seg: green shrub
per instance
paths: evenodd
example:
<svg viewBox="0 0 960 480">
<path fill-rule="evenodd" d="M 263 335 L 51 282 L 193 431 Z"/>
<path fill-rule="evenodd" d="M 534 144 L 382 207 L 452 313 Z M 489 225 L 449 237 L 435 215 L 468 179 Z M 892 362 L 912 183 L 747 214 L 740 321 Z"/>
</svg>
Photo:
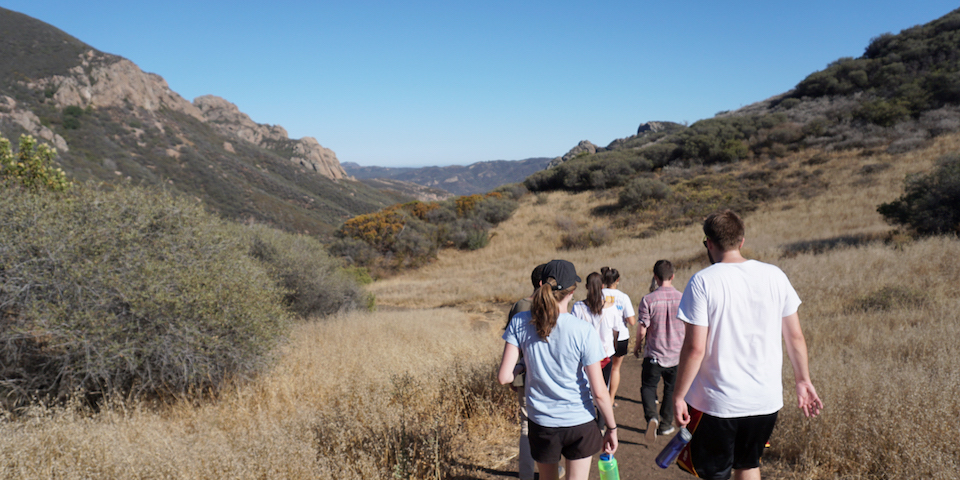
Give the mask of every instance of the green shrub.
<svg viewBox="0 0 960 480">
<path fill-rule="evenodd" d="M 618 201 L 621 208 L 632 210 L 638 210 L 648 208 L 654 202 L 666 199 L 671 193 L 670 187 L 659 180 L 647 178 L 636 178 L 628 183 L 619 194 Z"/>
<path fill-rule="evenodd" d="M 12 153 L 9 140 L 0 135 L 0 184 L 10 186 L 16 185 L 35 192 L 40 190 L 65 191 L 71 184 L 62 170 L 53 166 L 56 153 L 54 149 L 45 144 L 38 144 L 32 136 L 20 136 L 19 149 L 16 155 Z"/>
<path fill-rule="evenodd" d="M 78 392 L 94 400 L 106 395 L 150 396 L 215 391 L 227 379 L 245 376 L 261 367 L 284 330 L 289 317 L 281 305 L 282 293 L 266 270 L 247 254 L 248 246 L 218 219 L 194 202 L 165 193 L 136 188 L 105 191 L 83 186 L 62 195 L 14 195 L 7 189 L 0 197 L 0 355 L 0 390 L 21 399 L 36 395 L 57 399 Z"/>
<path fill-rule="evenodd" d="M 524 196 L 528 191 L 526 187 L 521 183 L 514 183 L 502 185 L 491 191 L 501 193 L 513 200 L 518 200 Z"/>
<path fill-rule="evenodd" d="M 891 126 L 904 119 L 910 114 L 910 110 L 903 101 L 896 100 L 892 101 L 882 99 L 878 99 L 873 101 L 863 103 L 860 108 L 854 113 L 854 117 L 885 127 Z"/>
<path fill-rule="evenodd" d="M 261 262 L 277 281 L 279 286 L 284 292 L 284 305 L 301 317 L 320 316 L 367 307 L 370 303 L 368 294 L 364 292 L 353 276 L 340 268 L 339 261 L 330 257 L 320 242 L 313 237 L 289 233 L 261 225 L 242 226 L 236 225 L 237 233 L 248 245 L 250 255 Z"/>
<path fill-rule="evenodd" d="M 933 171 L 926 175 L 920 174 L 908 176 L 905 181 L 905 192 L 899 199 L 881 205 L 876 209 L 889 223 L 908 226 L 921 234 L 960 234 L 960 153 L 954 153 L 941 158 Z"/>
<path fill-rule="evenodd" d="M 678 156 L 678 146 L 673 143 L 658 143 L 647 147 L 642 150 L 642 154 L 651 162 L 653 168 L 662 168 Z"/>
<path fill-rule="evenodd" d="M 513 200 L 503 198 L 489 197 L 478 204 L 475 210 L 476 216 L 493 225 L 499 224 L 509 218 L 519 205 Z"/>
</svg>

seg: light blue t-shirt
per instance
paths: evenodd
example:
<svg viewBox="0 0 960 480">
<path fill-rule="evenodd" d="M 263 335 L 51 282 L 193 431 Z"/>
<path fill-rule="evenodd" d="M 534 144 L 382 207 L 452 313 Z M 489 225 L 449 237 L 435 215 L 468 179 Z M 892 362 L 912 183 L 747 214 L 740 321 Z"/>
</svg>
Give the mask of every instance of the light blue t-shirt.
<svg viewBox="0 0 960 480">
<path fill-rule="evenodd" d="M 567 427 L 580 425 L 594 420 L 594 405 L 584 367 L 600 361 L 606 357 L 597 332 L 591 325 L 567 313 L 561 313 L 546 342 L 541 340 L 531 320 L 531 312 L 527 311 L 515 315 L 503 335 L 504 341 L 518 347 L 522 352 L 526 368 L 525 391 L 529 420 L 543 427 Z"/>
</svg>

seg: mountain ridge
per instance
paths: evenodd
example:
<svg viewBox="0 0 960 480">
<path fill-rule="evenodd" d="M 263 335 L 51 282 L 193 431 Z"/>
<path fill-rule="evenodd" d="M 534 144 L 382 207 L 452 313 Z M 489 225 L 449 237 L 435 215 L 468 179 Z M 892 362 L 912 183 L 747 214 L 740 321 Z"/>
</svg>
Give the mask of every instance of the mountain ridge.
<svg viewBox="0 0 960 480">
<path fill-rule="evenodd" d="M 106 182 L 130 181 L 142 185 L 161 185 L 205 202 L 208 207 L 228 218 L 266 223 L 288 230 L 327 236 L 346 219 L 410 198 L 395 191 L 382 192 L 347 177 L 334 153 L 313 138 L 289 139 L 283 127 L 257 124 L 228 101 L 214 96 L 199 97 L 193 104 L 174 92 L 160 75 L 144 72 L 128 59 L 100 51 L 46 23 L 0 7 L 0 25 L 5 33 L 0 51 L 0 133 L 14 141 L 21 134 L 33 135 L 56 146 L 61 167 L 75 180 Z"/>
<path fill-rule="evenodd" d="M 505 184 L 522 182 L 529 175 L 547 166 L 551 159 L 544 157 L 536 157 L 520 160 L 494 160 L 477 162 L 464 166 L 460 165 L 415 167 L 395 167 L 363 166 L 350 162 L 341 164 L 346 172 L 359 180 L 375 179 L 379 178 L 383 179 L 400 180 L 447 191 L 457 195 L 467 195 L 485 193 Z"/>
</svg>

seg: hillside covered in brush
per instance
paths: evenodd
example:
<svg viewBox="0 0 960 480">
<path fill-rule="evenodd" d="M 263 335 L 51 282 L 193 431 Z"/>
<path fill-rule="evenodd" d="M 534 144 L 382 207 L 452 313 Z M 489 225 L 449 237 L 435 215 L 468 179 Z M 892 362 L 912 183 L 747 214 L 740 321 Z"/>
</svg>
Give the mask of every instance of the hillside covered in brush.
<svg viewBox="0 0 960 480">
<path fill-rule="evenodd" d="M 929 145 L 934 138 L 960 129 L 960 9 L 939 19 L 895 34 L 887 33 L 872 39 L 860 58 L 842 58 L 801 80 L 794 90 L 731 112 L 724 112 L 686 127 L 676 124 L 659 131 L 648 129 L 628 138 L 616 140 L 607 147 L 584 148 L 584 142 L 549 168 L 531 175 L 523 183 L 530 191 L 594 191 L 611 201 L 594 212 L 613 216 L 616 225 L 654 231 L 692 223 L 722 205 L 748 212 L 767 200 L 796 196 L 807 198 L 821 194 L 827 183 L 823 179 L 826 152 L 859 150 L 865 155 L 880 153 L 901 154 Z M 790 165 L 782 159 L 802 151 L 809 153 L 801 165 Z M 876 164 L 871 169 L 884 169 L 890 165 Z"/>
<path fill-rule="evenodd" d="M 334 153 L 309 137 L 291 140 L 281 126 L 257 124 L 228 101 L 208 95 L 189 102 L 170 89 L 161 76 L 143 72 L 129 60 L 99 51 L 49 24 L 0 7 L 0 28 L 3 46 L 0 50 L 0 134 L 14 141 L 26 133 L 56 147 L 63 170 L 74 180 L 143 185 L 164 185 L 172 191 L 202 203 L 211 210 L 227 218 L 265 223 L 288 230 L 326 236 L 345 220 L 411 198 L 395 191 L 384 192 L 348 178 Z"/>
</svg>

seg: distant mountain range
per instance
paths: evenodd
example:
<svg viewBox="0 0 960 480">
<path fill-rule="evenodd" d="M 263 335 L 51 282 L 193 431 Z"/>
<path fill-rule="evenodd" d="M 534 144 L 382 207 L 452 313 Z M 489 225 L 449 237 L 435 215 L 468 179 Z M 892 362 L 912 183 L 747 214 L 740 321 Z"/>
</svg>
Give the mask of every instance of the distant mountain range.
<svg viewBox="0 0 960 480">
<path fill-rule="evenodd" d="M 175 93 L 161 76 L 144 72 L 127 59 L 99 51 L 49 24 L 0 7 L 0 133 L 15 145 L 20 134 L 29 134 L 53 145 L 59 153 L 58 162 L 73 180 L 162 186 L 197 200 L 228 218 L 270 224 L 287 230 L 327 236 L 346 219 L 414 198 L 395 189 L 380 190 L 347 177 L 334 152 L 323 147 L 313 138 L 290 139 L 283 127 L 256 123 L 229 101 L 210 95 L 188 101 Z"/>
<path fill-rule="evenodd" d="M 347 174 L 360 180 L 373 179 L 383 179 L 400 180 L 447 191 L 457 195 L 469 195 L 477 193 L 484 193 L 505 184 L 522 182 L 527 176 L 546 167 L 551 158 L 530 158 L 525 160 L 513 161 L 499 160 L 478 162 L 465 166 L 456 165 L 440 167 L 435 166 L 418 168 L 365 166 L 346 161 L 342 165 Z"/>
</svg>

